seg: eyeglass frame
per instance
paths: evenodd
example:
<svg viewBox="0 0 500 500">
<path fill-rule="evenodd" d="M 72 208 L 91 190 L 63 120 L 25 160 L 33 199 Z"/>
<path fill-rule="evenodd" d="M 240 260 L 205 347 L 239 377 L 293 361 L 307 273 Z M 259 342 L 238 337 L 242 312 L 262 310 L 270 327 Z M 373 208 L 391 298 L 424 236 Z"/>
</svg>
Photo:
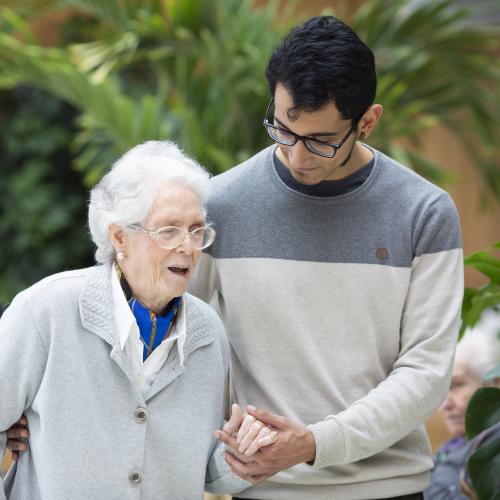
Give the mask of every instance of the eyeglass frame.
<svg viewBox="0 0 500 500">
<path fill-rule="evenodd" d="M 334 158 L 339 150 L 347 140 L 356 128 L 359 121 L 359 119 L 354 121 L 352 126 L 347 133 L 341 140 L 339 143 L 330 143 L 307 136 L 302 136 L 293 132 L 293 131 L 279 127 L 271 123 L 268 118 L 269 112 L 274 101 L 274 96 L 268 104 L 263 122 L 263 124 L 270 138 L 276 143 L 288 146 L 294 146 L 299 140 L 302 141 L 307 150 L 318 156 L 326 158 Z M 272 137 L 269 132 L 269 128 L 282 131 L 293 136 L 295 140 L 292 144 L 281 142 Z M 311 141 L 332 147 L 334 151 L 332 155 L 321 154 L 313 150 L 308 146 L 307 141 Z"/>
<path fill-rule="evenodd" d="M 140 224 L 131 224 L 126 226 L 129 229 L 142 232 L 154 238 L 158 245 L 162 248 L 168 250 L 173 250 L 177 248 L 183 244 L 185 240 L 187 235 L 189 235 L 194 248 L 197 250 L 202 250 L 207 248 L 213 243 L 215 239 L 216 233 L 215 229 L 209 224 L 202 226 L 196 228 L 191 231 L 182 228 L 177 226 L 165 226 L 158 228 L 155 230 L 148 229 L 144 227 Z M 166 247 L 160 243 L 158 235 L 160 231 L 169 228 L 174 228 L 183 231 L 183 238 L 179 242 L 179 243 L 172 247 Z M 212 232 L 212 238 L 209 244 L 205 246 L 198 248 L 193 244 L 193 238 L 192 233 L 201 229 L 210 229 Z"/>
</svg>

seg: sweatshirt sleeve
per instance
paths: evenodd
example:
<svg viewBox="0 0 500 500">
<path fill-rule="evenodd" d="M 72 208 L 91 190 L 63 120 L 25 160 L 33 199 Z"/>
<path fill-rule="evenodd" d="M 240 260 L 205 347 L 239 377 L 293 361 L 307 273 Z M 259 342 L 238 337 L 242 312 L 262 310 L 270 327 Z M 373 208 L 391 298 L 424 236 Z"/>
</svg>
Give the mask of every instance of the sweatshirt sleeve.
<svg viewBox="0 0 500 500">
<path fill-rule="evenodd" d="M 459 221 L 455 207 L 449 195 L 444 193 L 428 207 L 415 230 L 413 244 L 414 251 L 410 282 L 401 319 L 399 356 L 387 378 L 365 396 L 355 402 L 345 410 L 309 426 L 316 440 L 316 456 L 313 466 L 317 468 L 355 462 L 375 454 L 389 447 L 407 435 L 423 423 L 441 404 L 448 389 L 460 321 L 460 313 L 463 294 L 463 255 L 461 247 Z"/>
<path fill-rule="evenodd" d="M 210 459 L 207 470 L 205 485 L 205 491 L 214 494 L 232 494 L 237 493 L 252 486 L 252 484 L 233 473 L 225 460 L 224 461 L 223 454 L 225 449 L 222 443 L 219 443 L 215 449 Z"/>
<path fill-rule="evenodd" d="M 14 300 L 0 319 L 0 456 L 4 455 L 6 442 L 6 432 L 21 416 L 26 409 L 30 407 L 37 393 L 42 380 L 47 358 L 47 352 L 34 319 L 27 303 L 20 293 Z M 5 500 L 3 480 L 0 475 L 0 500 Z"/>
</svg>

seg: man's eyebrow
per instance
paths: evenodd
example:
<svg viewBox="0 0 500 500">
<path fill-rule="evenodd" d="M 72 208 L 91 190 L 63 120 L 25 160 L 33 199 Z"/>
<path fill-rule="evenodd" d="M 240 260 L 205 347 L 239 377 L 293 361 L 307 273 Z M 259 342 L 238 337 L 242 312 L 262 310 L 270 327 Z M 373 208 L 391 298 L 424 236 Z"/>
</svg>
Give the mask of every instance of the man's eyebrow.
<svg viewBox="0 0 500 500">
<path fill-rule="evenodd" d="M 314 138 L 312 137 L 334 136 L 338 136 L 339 134 L 335 132 L 319 132 L 306 136 Z M 281 122 L 278 118 L 274 117 L 274 119 L 280 126 L 281 127 L 287 130 L 290 130 L 285 124 Z"/>
</svg>

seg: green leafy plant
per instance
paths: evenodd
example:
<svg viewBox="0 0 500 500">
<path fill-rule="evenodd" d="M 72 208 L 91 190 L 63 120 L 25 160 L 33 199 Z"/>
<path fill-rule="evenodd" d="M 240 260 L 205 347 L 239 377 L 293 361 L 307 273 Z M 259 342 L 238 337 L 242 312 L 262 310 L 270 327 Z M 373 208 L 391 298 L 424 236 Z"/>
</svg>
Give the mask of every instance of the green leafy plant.
<svg viewBox="0 0 500 500">
<path fill-rule="evenodd" d="M 500 389 L 496 387 L 484 387 L 475 392 L 470 401 L 466 414 L 466 425 L 467 437 L 470 440 L 488 428 L 500 422 Z"/>
<path fill-rule="evenodd" d="M 491 193 L 496 201 L 500 198 L 500 164 L 498 160 L 497 119 L 500 108 L 500 67 L 495 63 L 500 47 L 500 25 L 484 21 L 479 24 L 474 22 L 474 15 L 477 5 L 463 6 L 452 0 L 427 0 L 419 1 L 397 0 L 373 0 L 364 3 L 353 15 L 350 24 L 375 53 L 379 80 L 377 101 L 383 104 L 387 118 L 380 121 L 371 143 L 430 179 L 440 183 L 451 180 L 450 170 L 429 161 L 422 153 L 425 138 L 433 127 L 440 125 L 452 131 L 463 145 L 482 175 L 486 191 Z M 497 3 L 495 12 L 498 16 L 500 7 Z"/>
<path fill-rule="evenodd" d="M 79 152 L 75 165 L 85 173 L 86 184 L 92 185 L 110 165 L 111 159 L 136 144 L 148 139 L 171 138 L 180 142 L 184 149 L 215 173 L 225 170 L 246 158 L 268 143 L 259 125 L 267 99 L 266 83 L 263 77 L 267 54 L 262 51 L 270 50 L 279 40 L 280 33 L 274 25 L 279 2 L 273 1 L 263 8 L 255 9 L 250 1 L 221 0 L 212 4 L 198 0 L 187 2 L 147 2 L 129 1 L 124 12 L 120 1 L 103 2 L 76 0 L 66 0 L 61 4 L 75 8 L 75 12 L 87 16 L 101 28 L 102 38 L 91 42 L 46 48 L 35 42 L 28 23 L 6 7 L 0 11 L 0 19 L 6 28 L 0 35 L 0 85 L 10 87 L 23 83 L 38 86 L 67 101 L 81 111 L 78 123 L 80 130 L 74 143 Z"/>
<path fill-rule="evenodd" d="M 86 194 L 81 188 L 80 175 L 65 166 L 72 160 L 67 147 L 74 131 L 72 126 L 76 111 L 63 102 L 36 89 L 19 88 L 14 91 L 0 93 L 0 107 L 2 114 L 0 121 L 0 153 L 2 157 L 2 181 L 0 185 L 0 255 L 0 304 L 5 304 L 28 283 L 61 270 L 90 265 L 92 252 L 90 242 L 85 230 L 86 210 Z"/>
<path fill-rule="evenodd" d="M 463 263 L 467 266 L 471 266 L 483 274 L 489 279 L 489 283 L 479 288 L 465 288 L 462 309 L 462 323 L 460 331 L 460 338 L 466 329 L 474 327 L 484 310 L 489 307 L 500 304 L 500 260 L 494 255 L 494 251 L 500 249 L 500 241 L 494 244 L 487 250 L 475 253 L 465 258 Z"/>
<path fill-rule="evenodd" d="M 15 85 L 21 82 L 38 85 L 68 101 L 81 110 L 78 165 L 87 175 L 86 181 L 92 185 L 117 153 L 147 138 L 170 137 L 180 142 L 187 151 L 216 173 L 229 168 L 268 143 L 259 126 L 267 98 L 267 90 L 263 75 L 268 55 L 286 28 L 298 21 L 293 13 L 294 2 L 287 2 L 288 9 L 278 11 L 278 2 L 272 1 L 257 9 L 250 0 L 129 1 L 65 0 L 46 4 L 72 9 L 98 27 L 93 30 L 98 38 L 91 41 L 48 49 L 37 44 L 28 24 L 10 9 L 3 8 L 0 18 L 5 30 L 0 39 L 0 85 Z M 500 69 L 492 63 L 500 47 L 499 26 L 471 22 L 474 13 L 450 0 L 370 0 L 354 13 L 350 22 L 376 53 L 379 76 L 378 101 L 383 103 L 390 118 L 382 121 L 372 141 L 375 146 L 437 182 L 444 182 L 454 177 L 449 171 L 427 160 L 422 153 L 424 134 L 437 124 L 444 125 L 457 134 L 483 175 L 488 191 L 500 198 L 497 145 L 494 141 L 500 100 L 497 90 L 500 83 Z"/>
<path fill-rule="evenodd" d="M 472 397 L 467 408 L 466 419 L 466 428 L 468 439 L 472 441 L 472 450 L 467 462 L 467 470 L 472 485 L 480 500 L 497 500 L 500 496 L 500 477 L 498 473 L 500 467 L 500 388 L 494 387 L 486 387 L 478 390 Z"/>
</svg>

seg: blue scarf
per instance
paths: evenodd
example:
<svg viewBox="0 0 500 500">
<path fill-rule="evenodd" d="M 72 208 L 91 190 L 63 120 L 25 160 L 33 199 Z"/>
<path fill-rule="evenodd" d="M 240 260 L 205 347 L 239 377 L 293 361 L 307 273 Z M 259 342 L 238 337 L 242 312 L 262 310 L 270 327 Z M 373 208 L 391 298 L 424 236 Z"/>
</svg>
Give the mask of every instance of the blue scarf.
<svg viewBox="0 0 500 500">
<path fill-rule="evenodd" d="M 115 267 L 120 284 L 126 299 L 139 327 L 140 335 L 141 340 L 144 346 L 143 351 L 143 361 L 145 361 L 155 348 L 159 346 L 163 340 L 169 336 L 177 318 L 177 314 L 180 308 L 181 302 L 181 297 L 177 297 L 172 300 L 165 309 L 162 315 L 157 315 L 148 309 L 133 297 L 131 289 L 122 271 L 116 262 Z"/>
<path fill-rule="evenodd" d="M 145 361 L 155 348 L 159 346 L 164 339 L 168 337 L 174 325 L 181 302 L 181 297 L 176 297 L 168 305 L 163 315 L 157 315 L 144 306 L 134 298 L 130 299 L 128 303 L 139 327 L 140 334 L 143 345 L 143 361 Z"/>
</svg>

